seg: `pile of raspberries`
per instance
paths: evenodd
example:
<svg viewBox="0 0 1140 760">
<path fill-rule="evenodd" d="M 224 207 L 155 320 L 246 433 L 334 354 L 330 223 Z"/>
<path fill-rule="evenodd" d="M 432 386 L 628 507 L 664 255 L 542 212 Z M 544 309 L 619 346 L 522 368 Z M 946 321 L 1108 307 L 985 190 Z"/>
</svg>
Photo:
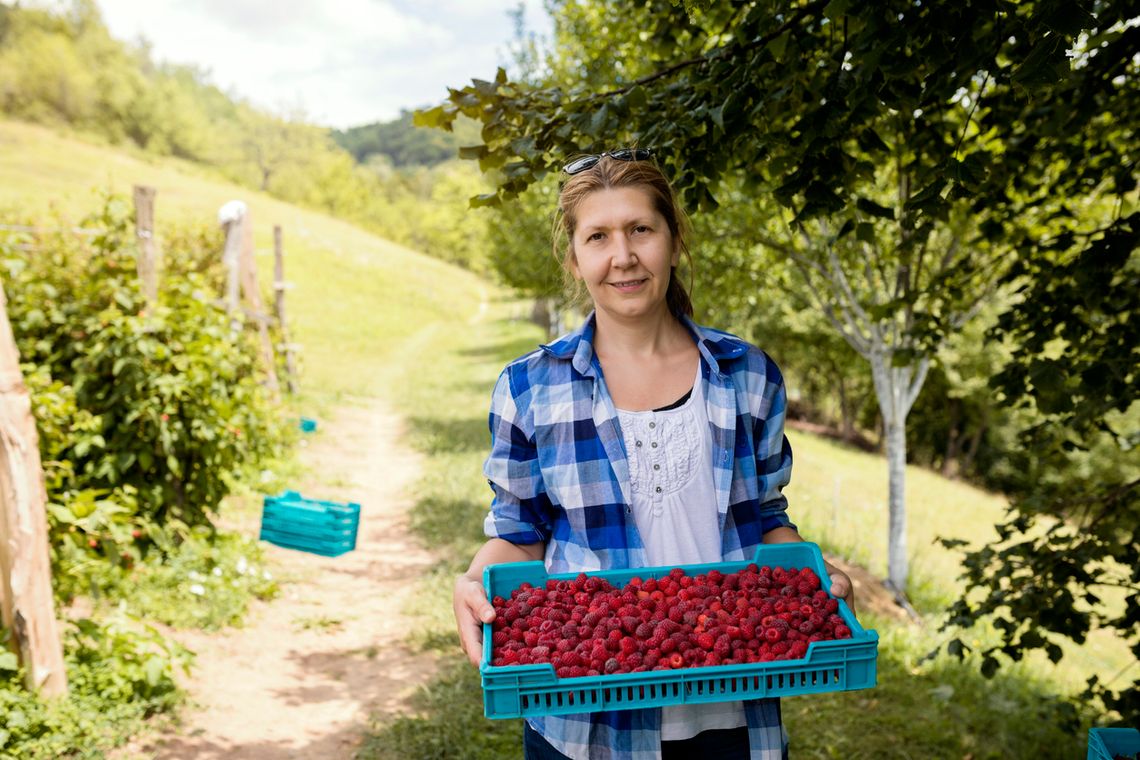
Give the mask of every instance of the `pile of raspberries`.
<svg viewBox="0 0 1140 760">
<path fill-rule="evenodd" d="M 691 577 L 678 567 L 659 579 L 634 577 L 620 589 L 604 579 L 580 574 L 572 580 L 548 580 L 544 589 L 525 582 L 511 592 L 509 600 L 497 595 L 491 602 L 497 614 L 492 624 L 492 666 L 551 663 L 560 678 L 801 659 L 812 642 L 850 638 L 851 631 L 838 614 L 838 601 L 821 588 L 819 576 L 811 570 L 752 565 L 728 575 L 715 570 Z"/>
</svg>

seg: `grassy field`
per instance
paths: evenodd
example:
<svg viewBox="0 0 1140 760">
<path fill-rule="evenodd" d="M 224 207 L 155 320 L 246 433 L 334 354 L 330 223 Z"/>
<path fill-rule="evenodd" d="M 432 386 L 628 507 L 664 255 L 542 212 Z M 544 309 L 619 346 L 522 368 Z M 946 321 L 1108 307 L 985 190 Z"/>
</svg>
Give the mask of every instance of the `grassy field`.
<svg viewBox="0 0 1140 760">
<path fill-rule="evenodd" d="M 440 556 L 437 571 L 423 581 L 415 640 L 455 664 L 419 696 L 416 715 L 375 728 L 361 757 L 495 758 L 517 756 L 518 722 L 482 720 L 478 681 L 471 669 L 457 663 L 450 609 L 450 581 L 481 541 L 481 520 L 490 494 L 480 471 L 487 444 L 486 413 L 491 384 L 506 361 L 534 347 L 542 337 L 536 328 L 518 318 L 526 310 L 471 274 L 384 241 L 347 224 L 211 178 L 194 166 L 119 153 L 37 127 L 0 122 L 0 210 L 86 212 L 96 206 L 94 191 L 104 187 L 127 195 L 136 182 L 157 187 L 156 219 L 160 241 L 164 219 L 212 219 L 223 202 L 241 197 L 251 208 L 263 288 L 270 277 L 272 224 L 284 227 L 290 312 L 296 339 L 303 345 L 303 392 L 293 411 L 317 414 L 331 406 L 373 396 L 386 397 L 409 420 L 409 443 L 426 454 L 426 474 L 417 492 L 413 523 L 416 534 Z M 787 700 L 785 713 L 797 757 L 850 758 L 1075 757 L 1082 753 L 1085 739 L 1056 731 L 1049 693 L 1081 682 L 1088 671 L 1115 674 L 1122 665 L 1117 641 L 1098 640 L 1067 657 L 1061 669 L 1048 669 L 1035 660 L 1001 672 L 992 682 L 953 662 L 920 663 L 921 656 L 940 640 L 934 626 L 902 627 L 885 620 L 867 620 L 881 634 L 879 686 L 874 691 Z M 806 434 L 791 434 L 797 464 L 788 495 L 803 534 L 881 574 L 886 562 L 886 470 L 884 460 Z M 931 613 L 957 594 L 957 555 L 931 543 L 941 534 L 986 541 L 1005 504 L 1001 498 L 912 467 L 908 474 L 909 537 L 915 597 Z"/>
</svg>

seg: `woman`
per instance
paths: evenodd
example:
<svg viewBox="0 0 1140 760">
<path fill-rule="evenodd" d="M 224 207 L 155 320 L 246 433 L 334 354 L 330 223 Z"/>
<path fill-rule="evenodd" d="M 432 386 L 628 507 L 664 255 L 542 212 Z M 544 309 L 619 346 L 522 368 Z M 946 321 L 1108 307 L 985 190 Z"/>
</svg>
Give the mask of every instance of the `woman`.
<svg viewBox="0 0 1140 760">
<path fill-rule="evenodd" d="M 490 416 L 492 448 L 484 469 L 495 496 L 484 527 L 489 539 L 454 585 L 454 607 L 462 646 L 474 664 L 480 662 L 482 624 L 495 618 L 482 587 L 482 571 L 487 564 L 542 559 L 551 573 L 752 559 L 758 544 L 803 541 L 787 517 L 782 488 L 789 482 L 792 458 L 783 430 L 787 395 L 778 368 L 762 351 L 731 335 L 694 324 L 689 296 L 676 274 L 682 254 L 688 254 L 685 225 L 674 192 L 646 149 L 626 149 L 577 159 L 564 169 L 569 176 L 560 192 L 556 242 L 564 237 L 563 266 L 588 293 L 595 309 L 580 329 L 509 364 L 494 388 Z M 693 758 L 776 760 L 787 755 L 778 699 L 530 718 L 523 733 L 526 759 L 553 758 L 635 760 Z M 852 603 L 850 579 L 829 565 L 833 593 Z"/>
</svg>

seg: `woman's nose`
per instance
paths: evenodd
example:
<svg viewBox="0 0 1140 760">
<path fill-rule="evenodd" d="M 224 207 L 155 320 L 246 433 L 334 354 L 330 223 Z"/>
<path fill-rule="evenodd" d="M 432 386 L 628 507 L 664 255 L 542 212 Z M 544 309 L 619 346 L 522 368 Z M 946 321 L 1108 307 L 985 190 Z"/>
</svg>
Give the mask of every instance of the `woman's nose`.
<svg viewBox="0 0 1140 760">
<path fill-rule="evenodd" d="M 620 236 L 615 239 L 615 248 L 613 258 L 614 265 L 620 268 L 625 268 L 631 266 L 636 263 L 636 255 L 630 240 L 624 236 Z"/>
</svg>

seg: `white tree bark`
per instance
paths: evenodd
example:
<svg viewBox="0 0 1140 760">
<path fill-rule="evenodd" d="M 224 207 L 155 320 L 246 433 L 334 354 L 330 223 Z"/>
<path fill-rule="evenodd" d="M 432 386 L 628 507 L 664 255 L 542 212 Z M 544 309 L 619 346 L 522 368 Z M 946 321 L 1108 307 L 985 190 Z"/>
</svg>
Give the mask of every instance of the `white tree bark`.
<svg viewBox="0 0 1140 760">
<path fill-rule="evenodd" d="M 925 380 L 929 366 L 929 359 L 923 358 L 915 365 L 892 367 L 893 351 L 877 341 L 867 357 L 871 365 L 874 386 L 884 423 L 888 469 L 888 583 L 897 594 L 905 594 L 908 576 L 909 557 L 907 548 L 905 483 L 906 465 L 906 418 Z"/>
</svg>

